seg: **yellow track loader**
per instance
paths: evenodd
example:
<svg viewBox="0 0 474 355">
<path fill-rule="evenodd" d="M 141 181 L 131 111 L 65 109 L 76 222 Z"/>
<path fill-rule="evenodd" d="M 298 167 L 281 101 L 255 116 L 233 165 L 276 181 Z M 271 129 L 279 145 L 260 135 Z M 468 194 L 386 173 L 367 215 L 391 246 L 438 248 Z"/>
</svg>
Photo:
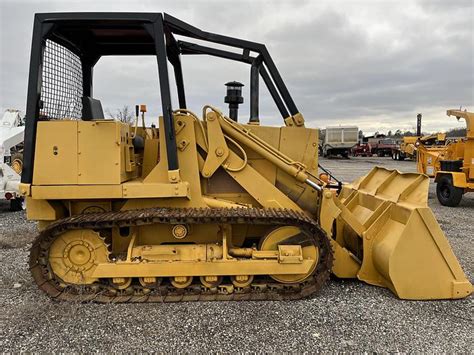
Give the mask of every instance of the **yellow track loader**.
<svg viewBox="0 0 474 355">
<path fill-rule="evenodd" d="M 473 291 L 427 203 L 428 178 L 422 175 L 377 168 L 351 184 L 334 183 L 318 171 L 318 129 L 307 128 L 265 45 L 203 31 L 167 14 L 153 13 L 53 13 L 36 15 L 33 34 L 27 104 L 24 163 L 20 190 L 27 200 L 28 219 L 38 221 L 39 233 L 31 249 L 29 265 L 37 286 L 55 299 L 106 302 L 161 302 L 210 300 L 288 300 L 311 296 L 323 287 L 331 272 L 342 278 L 357 278 L 370 284 L 388 288 L 402 299 L 449 299 L 466 297 Z M 147 55 L 157 58 L 162 115 L 158 120 L 158 128 L 140 125 L 138 107 L 134 126 L 104 118 L 100 101 L 93 97 L 93 68 L 102 56 Z M 250 65 L 250 116 L 247 124 L 238 122 L 238 107 L 243 101 L 241 83 L 227 82 L 228 115 L 206 104 L 199 115 L 188 110 L 181 61 L 182 55 L 209 55 Z M 259 118 L 259 83 L 261 77 L 284 120 L 284 127 L 263 126 Z M 172 106 L 167 63 L 174 70 L 179 109 Z M 219 48 L 205 46 L 206 42 L 220 44 Z"/>
</svg>

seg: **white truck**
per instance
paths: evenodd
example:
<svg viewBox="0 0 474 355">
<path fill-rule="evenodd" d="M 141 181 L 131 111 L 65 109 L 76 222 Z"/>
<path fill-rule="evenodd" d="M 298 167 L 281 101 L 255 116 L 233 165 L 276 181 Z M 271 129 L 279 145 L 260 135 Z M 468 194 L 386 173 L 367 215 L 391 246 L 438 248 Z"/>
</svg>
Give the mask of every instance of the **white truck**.
<svg viewBox="0 0 474 355">
<path fill-rule="evenodd" d="M 326 126 L 325 138 L 323 146 L 323 157 L 335 156 L 339 155 L 345 158 L 348 158 L 352 147 L 358 144 L 359 138 L 359 130 L 357 126 Z"/>
<path fill-rule="evenodd" d="M 14 211 L 22 209 L 22 204 L 23 200 L 18 191 L 22 166 L 22 153 L 24 138 L 24 126 L 23 121 L 18 110 L 7 109 L 0 121 L 0 199 L 6 199 L 10 201 L 10 209 Z"/>
</svg>

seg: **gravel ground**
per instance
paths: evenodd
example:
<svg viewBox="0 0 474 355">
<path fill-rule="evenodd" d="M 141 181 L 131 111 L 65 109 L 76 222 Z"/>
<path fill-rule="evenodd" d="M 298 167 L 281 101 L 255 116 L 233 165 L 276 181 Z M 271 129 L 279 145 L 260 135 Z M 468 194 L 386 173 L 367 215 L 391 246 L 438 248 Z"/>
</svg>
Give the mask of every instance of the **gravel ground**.
<svg viewBox="0 0 474 355">
<path fill-rule="evenodd" d="M 282 352 L 345 351 L 410 352 L 414 351 L 433 352 L 473 352 L 473 297 L 456 301 L 415 302 L 398 300 L 388 290 L 367 285 L 356 281 L 330 280 L 320 294 L 313 298 L 294 302 L 244 302 L 157 304 L 94 304 L 60 303 L 51 301 L 32 284 L 27 265 L 28 249 L 35 231 L 35 224 L 25 221 L 24 212 L 10 213 L 6 203 L 0 203 L 0 348 L 2 352 L 17 352 L 21 351 L 50 352 L 54 351 L 75 352 L 93 351 L 106 352 L 226 352 L 245 351 Z M 431 185 L 429 204 L 436 215 L 469 279 L 473 279 L 474 194 L 466 195 L 459 208 L 440 207 Z M 395 162 L 388 158 L 356 158 L 349 160 L 322 160 L 322 164 L 346 181 L 362 175 L 376 165 L 395 167 L 402 171 L 415 171 L 414 162 Z"/>
</svg>

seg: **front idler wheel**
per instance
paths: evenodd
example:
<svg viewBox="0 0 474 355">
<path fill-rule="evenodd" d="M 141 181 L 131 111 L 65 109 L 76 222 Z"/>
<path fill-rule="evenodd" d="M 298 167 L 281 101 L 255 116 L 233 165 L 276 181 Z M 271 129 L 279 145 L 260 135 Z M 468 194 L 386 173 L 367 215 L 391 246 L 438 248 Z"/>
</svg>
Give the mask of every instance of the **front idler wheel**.
<svg viewBox="0 0 474 355">
<path fill-rule="evenodd" d="M 315 270 L 319 261 L 319 247 L 315 243 L 314 239 L 309 236 L 299 228 L 294 226 L 283 226 L 275 229 L 266 235 L 260 245 L 260 250 L 278 250 L 278 245 L 291 244 L 300 244 L 302 247 L 302 255 L 304 260 L 312 260 L 312 265 L 307 274 L 283 275 L 269 275 L 275 280 L 281 283 L 292 284 L 301 282 L 308 278 Z"/>
</svg>

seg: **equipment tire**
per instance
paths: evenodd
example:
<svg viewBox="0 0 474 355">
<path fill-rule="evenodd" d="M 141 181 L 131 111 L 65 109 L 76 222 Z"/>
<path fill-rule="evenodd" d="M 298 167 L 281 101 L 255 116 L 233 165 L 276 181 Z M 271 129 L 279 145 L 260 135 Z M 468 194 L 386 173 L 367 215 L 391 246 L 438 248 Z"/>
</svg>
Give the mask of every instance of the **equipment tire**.
<svg viewBox="0 0 474 355">
<path fill-rule="evenodd" d="M 11 156 L 11 162 L 10 164 L 12 168 L 17 174 L 21 175 L 22 170 L 23 166 L 23 154 L 19 152 L 16 153 Z"/>
<path fill-rule="evenodd" d="M 437 183 L 436 189 L 437 197 L 440 203 L 444 206 L 454 207 L 459 205 L 464 191 L 460 188 L 454 186 L 452 181 L 452 177 L 448 175 L 442 175 Z"/>
<path fill-rule="evenodd" d="M 18 198 L 12 199 L 10 201 L 10 211 L 14 212 L 23 210 L 23 198 L 19 197 Z"/>
</svg>

